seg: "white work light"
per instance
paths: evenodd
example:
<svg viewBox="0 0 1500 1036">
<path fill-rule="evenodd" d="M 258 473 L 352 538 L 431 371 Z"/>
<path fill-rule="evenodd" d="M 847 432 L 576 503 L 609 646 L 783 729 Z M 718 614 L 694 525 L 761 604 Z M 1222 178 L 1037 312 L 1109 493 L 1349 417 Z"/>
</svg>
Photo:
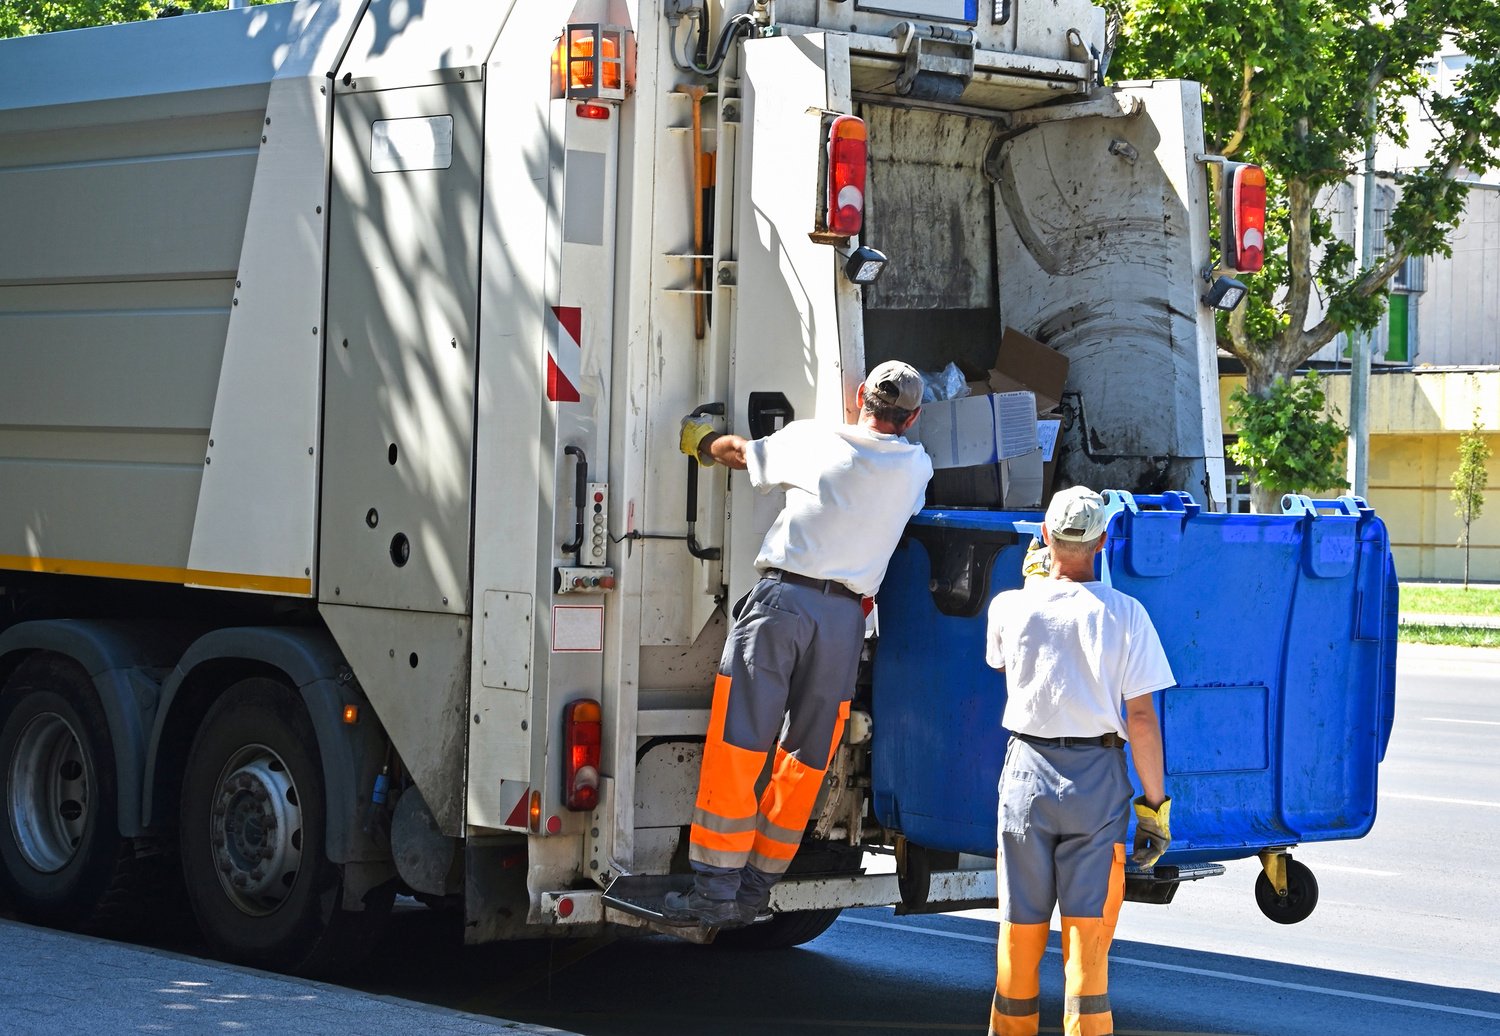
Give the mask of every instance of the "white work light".
<svg viewBox="0 0 1500 1036">
<path fill-rule="evenodd" d="M 1202 297 L 1203 302 L 1216 309 L 1228 312 L 1236 308 L 1243 300 L 1247 293 L 1247 288 L 1242 282 L 1230 277 L 1221 275 L 1214 281 L 1209 289 Z"/>
<path fill-rule="evenodd" d="M 878 250 L 868 246 L 861 245 L 846 255 L 845 274 L 853 283 L 864 285 L 872 284 L 878 279 L 888 260 L 886 255 Z"/>
</svg>

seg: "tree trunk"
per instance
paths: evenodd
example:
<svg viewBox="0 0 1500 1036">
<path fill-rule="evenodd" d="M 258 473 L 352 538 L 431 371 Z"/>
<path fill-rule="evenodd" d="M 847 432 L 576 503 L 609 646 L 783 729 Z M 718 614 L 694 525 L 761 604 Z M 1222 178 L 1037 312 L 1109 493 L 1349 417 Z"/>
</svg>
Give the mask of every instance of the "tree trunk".
<svg viewBox="0 0 1500 1036">
<path fill-rule="evenodd" d="M 1257 483 L 1251 483 L 1251 504 L 1253 512 L 1259 514 L 1278 514 L 1282 513 L 1281 505 L 1282 493 L 1266 489 Z"/>
</svg>

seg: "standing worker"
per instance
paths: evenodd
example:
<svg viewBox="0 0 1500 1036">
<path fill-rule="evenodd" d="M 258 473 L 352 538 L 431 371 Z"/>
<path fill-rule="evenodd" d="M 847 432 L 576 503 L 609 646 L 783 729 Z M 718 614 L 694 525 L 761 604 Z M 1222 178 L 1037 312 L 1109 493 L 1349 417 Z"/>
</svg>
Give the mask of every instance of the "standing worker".
<svg viewBox="0 0 1500 1036">
<path fill-rule="evenodd" d="M 858 421 L 852 425 L 797 420 L 762 440 L 716 433 L 704 418 L 684 418 L 680 448 L 706 465 L 716 462 L 747 472 L 758 491 L 785 490 L 785 504 L 766 535 L 755 563 L 760 579 L 737 607 L 716 680 L 690 838 L 690 859 L 696 876 L 693 891 L 666 896 L 666 915 L 672 920 L 719 928 L 749 923 L 766 907 L 772 886 L 786 871 L 800 843 L 828 765 L 848 717 L 865 630 L 862 598 L 875 595 L 907 521 L 921 508 L 933 467 L 924 450 L 901 437 L 918 416 L 924 386 L 919 372 L 903 362 L 889 361 L 879 364 L 857 391 Z M 757 803 L 755 787 L 772 747 L 776 750 L 770 781 Z"/>
<path fill-rule="evenodd" d="M 1144 794 L 1133 801 L 1138 822 L 1132 862 L 1150 868 L 1170 845 L 1169 800 L 1165 794 L 1162 734 L 1151 694 L 1176 683 L 1157 634 L 1141 603 L 1095 579 L 1095 559 L 1104 546 L 1107 515 L 1102 497 L 1083 486 L 1058 492 L 1047 510 L 1042 535 L 1051 555 L 1046 578 L 1028 578 L 1025 588 L 999 593 L 988 608 L 987 664 L 1006 673 L 1007 697 L 1002 723 L 1011 733 L 999 787 L 998 892 L 1001 912 L 996 985 L 990 1020 L 991 1036 L 1033 1036 L 1039 1029 L 1039 973 L 1054 905 L 1060 908 L 1065 979 L 1064 1032 L 1070 1036 L 1106 1036 L 1113 1032 L 1107 977 L 1108 953 L 1124 892 L 1125 841 L 1132 790 L 1122 749 L 1128 741 Z"/>
</svg>

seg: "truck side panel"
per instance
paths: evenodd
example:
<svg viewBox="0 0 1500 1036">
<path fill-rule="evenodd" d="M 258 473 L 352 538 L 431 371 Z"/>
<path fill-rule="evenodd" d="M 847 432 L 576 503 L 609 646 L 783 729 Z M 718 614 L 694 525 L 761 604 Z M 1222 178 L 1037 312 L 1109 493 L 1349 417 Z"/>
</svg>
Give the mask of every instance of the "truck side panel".
<svg viewBox="0 0 1500 1036">
<path fill-rule="evenodd" d="M 738 192 L 735 325 L 729 391 L 730 432 L 749 437 L 752 393 L 783 393 L 798 418 L 841 419 L 863 374 L 864 356 L 857 343 L 846 343 L 854 352 L 846 357 L 840 334 L 840 303 L 856 309 L 859 290 L 840 274 L 834 247 L 808 238 L 816 226 L 824 112 L 849 112 L 847 39 L 831 33 L 748 41 L 744 46 L 742 129 L 734 189 Z M 739 599 L 754 582 L 753 564 L 761 542 L 781 506 L 780 496 L 755 493 L 742 472 L 730 476 L 732 499 L 724 566 L 730 601 Z"/>
<path fill-rule="evenodd" d="M 265 88 L 229 87 L 191 102 L 198 111 L 183 118 L 138 118 L 120 101 L 71 106 L 67 114 L 89 123 L 67 132 L 4 132 L 7 118 L 0 118 L 0 238 L 8 243 L 0 256 L 0 411 L 5 414 L 0 443 L 0 561 L 5 567 L 184 581 L 243 224 L 255 166 Z M 109 508 L 78 508 L 80 497 L 111 501 Z M 223 107 L 210 116 L 200 110 L 211 101 Z M 43 117 L 35 108 L 22 114 L 33 121 Z"/>
<path fill-rule="evenodd" d="M 190 562 L 194 582 L 306 596 L 315 588 L 321 363 L 330 115 L 333 101 L 328 74 L 336 67 L 356 24 L 358 10 L 336 3 L 304 3 L 294 13 L 293 30 L 301 29 L 272 80 L 259 134 L 260 151 L 235 279 L 234 295 L 194 527 Z M 252 34 L 261 28 L 251 16 L 243 30 Z"/>
</svg>

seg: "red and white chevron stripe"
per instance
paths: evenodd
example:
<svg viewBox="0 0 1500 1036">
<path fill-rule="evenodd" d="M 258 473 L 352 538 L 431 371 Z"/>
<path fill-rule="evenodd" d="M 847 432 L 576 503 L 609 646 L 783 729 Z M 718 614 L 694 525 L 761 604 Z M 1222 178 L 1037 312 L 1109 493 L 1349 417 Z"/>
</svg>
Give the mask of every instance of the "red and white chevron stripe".
<svg viewBox="0 0 1500 1036">
<path fill-rule="evenodd" d="M 552 306 L 551 311 L 553 316 L 548 322 L 547 345 L 547 398 L 554 402 L 579 402 L 580 398 L 578 387 L 581 369 L 581 307 Z"/>
</svg>

